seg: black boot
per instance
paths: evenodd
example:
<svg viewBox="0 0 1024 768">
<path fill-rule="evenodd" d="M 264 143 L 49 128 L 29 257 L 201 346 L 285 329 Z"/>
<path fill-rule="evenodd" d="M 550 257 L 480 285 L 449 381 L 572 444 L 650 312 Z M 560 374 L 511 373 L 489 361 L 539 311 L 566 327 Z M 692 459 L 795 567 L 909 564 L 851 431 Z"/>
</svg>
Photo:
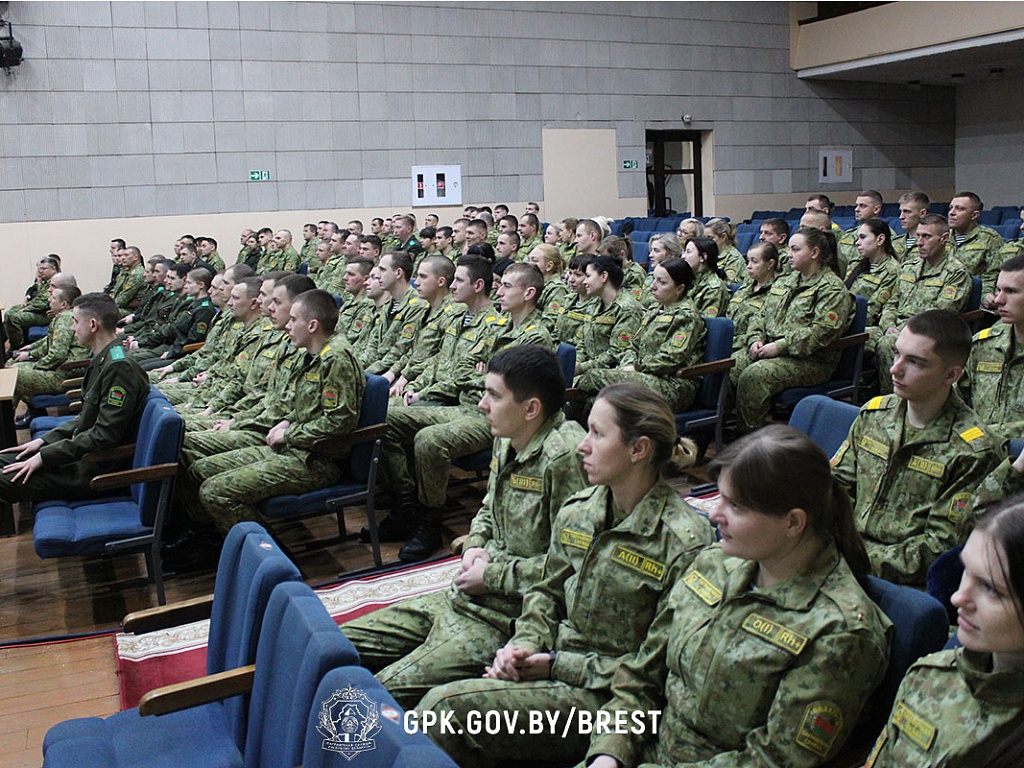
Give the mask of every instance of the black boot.
<svg viewBox="0 0 1024 768">
<path fill-rule="evenodd" d="M 394 542 L 405 541 L 415 529 L 416 523 L 415 517 L 417 506 L 416 494 L 401 494 L 393 497 L 393 507 L 389 515 L 378 523 L 378 538 L 380 542 Z M 371 542 L 369 527 L 364 526 L 358 534 L 360 541 L 367 543 Z"/>
<path fill-rule="evenodd" d="M 420 510 L 415 531 L 400 550 L 398 555 L 400 560 L 407 563 L 417 562 L 426 559 L 442 546 L 442 528 L 441 524 L 443 510 L 439 508 L 424 508 Z"/>
</svg>

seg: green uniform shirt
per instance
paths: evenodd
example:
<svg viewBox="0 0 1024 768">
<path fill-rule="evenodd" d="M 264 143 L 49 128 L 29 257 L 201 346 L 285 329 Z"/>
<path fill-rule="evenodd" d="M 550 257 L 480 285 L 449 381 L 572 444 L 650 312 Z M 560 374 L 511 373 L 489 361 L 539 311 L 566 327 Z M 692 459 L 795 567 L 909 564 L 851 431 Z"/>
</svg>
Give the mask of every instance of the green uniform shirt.
<svg viewBox="0 0 1024 768">
<path fill-rule="evenodd" d="M 630 766 L 642 760 L 667 766 L 699 764 L 719 768 L 774 766 L 809 768 L 838 753 L 856 723 L 865 701 L 884 676 L 889 653 L 890 622 L 862 589 L 833 544 L 822 550 L 804 573 L 763 589 L 755 586 L 758 562 L 725 556 L 717 544 L 701 553 L 687 573 L 677 582 L 653 624 L 648 639 L 632 661 L 616 674 L 608 710 L 641 711 L 662 710 L 656 741 L 614 733 L 593 738 L 589 754 L 611 754 Z"/>
<path fill-rule="evenodd" d="M 46 336 L 33 344 L 29 350 L 32 367 L 37 370 L 56 371 L 63 363 L 87 359 L 91 354 L 90 350 L 78 342 L 72 329 L 72 310 L 68 309 L 57 314 L 50 323 Z"/>
<path fill-rule="evenodd" d="M 983 425 L 988 426 L 1004 438 L 1017 438 L 1024 429 L 1024 346 L 1016 342 L 1014 330 L 1010 325 L 999 323 L 976 334 L 973 341 L 970 356 L 963 375 L 958 382 L 959 392 L 978 415 Z"/>
<path fill-rule="evenodd" d="M 851 268 L 847 275 L 847 282 L 851 293 L 864 297 L 868 302 L 866 326 L 878 326 L 884 306 L 894 295 L 899 280 L 900 266 L 896 259 L 887 256 L 875 265 L 863 258 L 851 263 Z M 860 270 L 851 281 L 850 277 L 856 270 Z"/>
<path fill-rule="evenodd" d="M 999 463 L 1003 455 L 998 440 L 983 431 L 980 419 L 954 391 L 937 417 L 926 427 L 917 431 L 908 425 L 906 401 L 894 395 L 875 397 L 863 406 L 848 435 L 832 459 L 835 476 L 853 498 L 857 528 L 865 542 L 874 574 L 892 582 L 923 585 L 927 569 L 940 554 L 965 540 L 971 527 L 978 485 Z"/>
<path fill-rule="evenodd" d="M 598 300 L 575 294 L 569 304 L 564 308 L 557 321 L 554 336 L 557 340 L 574 345 L 578 349 L 582 342 L 582 336 L 584 327 L 591 315 L 593 310 L 592 303 Z"/>
<path fill-rule="evenodd" d="M 855 306 L 853 298 L 840 278 L 830 268 L 824 267 L 808 279 L 795 272 L 776 280 L 770 288 L 763 313 L 753 316 L 750 320 L 744 348 L 749 349 L 754 342 L 775 343 L 781 356 L 819 359 L 824 363 L 830 361 L 835 365 L 840 353 L 826 349 L 830 344 L 841 337 L 851 322 Z"/>
<path fill-rule="evenodd" d="M 752 281 L 748 281 L 737 290 L 735 294 L 731 297 L 727 311 L 727 317 L 733 320 L 734 330 L 732 350 L 736 352 L 748 348 L 743 346 L 746 339 L 751 318 L 763 312 L 767 302 L 767 296 L 775 280 L 773 280 L 758 288 Z"/>
<path fill-rule="evenodd" d="M 147 285 L 144 279 L 144 269 L 141 264 L 137 264 L 129 270 L 122 269 L 117 278 L 111 292 L 111 296 L 117 304 L 122 317 L 128 314 L 133 308 L 137 306 Z"/>
<path fill-rule="evenodd" d="M 545 324 L 553 334 L 557 326 L 558 320 L 568 303 L 570 298 L 568 288 L 562 281 L 557 275 L 545 280 L 543 288 L 536 304 L 543 316 Z"/>
<path fill-rule="evenodd" d="M 290 380 L 292 364 L 298 358 L 300 350 L 292 344 L 287 332 L 280 330 L 275 330 L 267 334 L 251 366 L 245 382 L 245 396 L 233 401 L 214 400 L 209 404 L 217 411 L 226 415 L 235 414 L 239 420 L 244 420 L 260 412 L 270 405 L 269 401 L 276 397 L 284 397 L 290 390 L 291 384 Z"/>
<path fill-rule="evenodd" d="M 971 276 L 960 262 L 946 253 L 933 267 L 918 256 L 901 265 L 895 294 L 883 307 L 878 326 L 883 332 L 889 328 L 901 328 L 910 317 L 930 309 L 944 309 L 957 313 L 961 312 L 967 304 L 972 285 Z"/>
<path fill-rule="evenodd" d="M 977 226 L 969 232 L 963 243 L 957 244 L 953 232 L 950 232 L 949 247 L 953 255 L 964 267 L 970 275 L 980 277 L 983 283 L 982 296 L 994 293 L 1000 265 L 1002 261 L 1000 254 L 1004 241 L 998 233 L 986 226 Z"/>
<path fill-rule="evenodd" d="M 521 239 L 519 250 L 519 253 L 523 255 L 525 259 L 528 259 L 530 252 L 537 246 L 543 244 L 543 236 L 539 233 L 528 239 Z"/>
<path fill-rule="evenodd" d="M 267 338 L 277 334 L 270 319 L 258 316 L 241 330 L 236 337 L 229 353 L 208 369 L 208 376 L 191 398 L 193 405 L 213 405 L 215 411 L 224 404 L 237 401 L 248 391 L 244 386 L 250 370 Z"/>
<path fill-rule="evenodd" d="M 606 307 L 600 297 L 586 306 L 591 312 L 585 323 L 580 325 L 581 337 L 577 345 L 576 374 L 580 375 L 594 368 L 617 368 L 622 356 L 629 348 L 643 316 L 644 308 L 626 291 L 620 290 L 613 301 Z"/>
<path fill-rule="evenodd" d="M 908 671 L 900 687 L 893 710 L 866 763 L 866 768 L 970 768 L 987 765 L 991 755 L 1014 731 L 1024 725 L 1024 667 L 1019 666 L 997 673 L 991 672 L 992 656 L 959 648 L 939 652 L 920 659 Z"/>
<path fill-rule="evenodd" d="M 622 290 L 628 291 L 636 301 L 643 303 L 646 291 L 646 282 L 648 274 L 644 268 L 636 262 L 631 261 L 624 267 L 624 274 L 622 286 Z"/>
<path fill-rule="evenodd" d="M 317 274 L 322 264 L 316 256 L 317 248 L 321 241 L 316 235 L 308 241 L 304 243 L 300 251 L 300 264 L 303 263 L 307 264 L 307 275 L 312 278 Z"/>
<path fill-rule="evenodd" d="M 344 302 L 339 312 L 339 318 L 335 333 L 343 334 L 346 339 L 357 353 L 362 348 L 366 334 L 372 326 L 373 317 L 377 307 L 373 300 L 365 292 L 357 297 L 349 293 L 344 294 Z"/>
<path fill-rule="evenodd" d="M 464 305 L 455 303 L 448 293 L 436 307 L 429 307 L 422 326 L 415 335 L 413 344 L 398 365 L 398 370 L 407 382 L 415 380 L 426 368 L 441 349 L 442 342 L 447 328 L 454 323 L 460 322 L 465 309 Z"/>
<path fill-rule="evenodd" d="M 273 271 L 297 271 L 300 263 L 298 252 L 289 244 L 284 250 L 268 250 L 261 255 L 255 268 L 256 274 L 261 276 Z"/>
<path fill-rule="evenodd" d="M 552 351 L 556 351 L 557 345 L 544 323 L 542 314 L 536 307 L 520 324 L 514 324 L 510 315 L 504 314 L 508 321 L 502 332 L 492 337 L 490 357 L 507 347 L 518 345 L 532 344 L 541 346 Z M 482 377 L 479 386 L 484 386 Z"/>
<path fill-rule="evenodd" d="M 734 245 L 730 245 L 724 251 L 719 253 L 718 260 L 718 265 L 726 274 L 726 282 L 730 284 L 742 283 L 747 278 L 746 267 L 747 263 L 744 257 Z"/>
<path fill-rule="evenodd" d="M 631 364 L 639 372 L 657 376 L 670 383 L 677 395 L 690 383 L 674 377 L 676 370 L 701 362 L 706 348 L 706 326 L 688 299 L 684 298 L 674 304 L 667 306 L 657 305 L 646 312 L 633 338 L 629 349 L 624 352 L 619 361 L 620 368 Z"/>
<path fill-rule="evenodd" d="M 693 286 L 687 293 L 687 297 L 693 304 L 698 314 L 704 317 L 712 318 L 726 315 L 730 297 L 730 293 L 727 283 L 716 274 L 708 269 L 702 269 L 696 274 Z"/>
<path fill-rule="evenodd" d="M 191 380 L 199 373 L 228 360 L 235 340 L 245 327 L 243 322 L 222 311 L 216 315 L 207 334 L 207 338 L 202 348 L 187 356 L 173 362 L 172 371 L 178 372 L 179 381 Z"/>
<path fill-rule="evenodd" d="M 368 373 L 381 374 L 389 371 L 397 376 L 401 370 L 401 362 L 412 350 L 416 336 L 424 322 L 429 310 L 429 304 L 417 295 L 416 290 L 410 286 L 400 299 L 393 299 L 388 310 L 388 324 L 382 335 L 378 351 L 380 356 L 378 360 L 370 362 L 366 369 Z"/>
<path fill-rule="evenodd" d="M 317 287 L 334 295 L 345 295 L 344 276 L 347 265 L 347 259 L 340 255 L 334 255 L 321 265 L 319 259 L 315 260 L 320 270 L 311 274 Z"/>
</svg>

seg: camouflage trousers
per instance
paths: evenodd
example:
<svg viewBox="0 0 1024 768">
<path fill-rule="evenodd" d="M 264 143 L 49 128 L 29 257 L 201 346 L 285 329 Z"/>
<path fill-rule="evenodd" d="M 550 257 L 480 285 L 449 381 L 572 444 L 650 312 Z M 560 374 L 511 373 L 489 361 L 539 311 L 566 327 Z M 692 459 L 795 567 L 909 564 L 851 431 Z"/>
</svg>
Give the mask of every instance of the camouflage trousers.
<svg viewBox="0 0 1024 768">
<path fill-rule="evenodd" d="M 390 408 L 387 415 L 387 433 L 384 439 L 382 457 L 383 484 L 394 495 L 417 493 L 420 503 L 429 508 L 436 509 L 444 506 L 452 458 L 465 456 L 491 447 L 493 440 L 485 415 L 474 406 L 445 406 L 428 404 Z"/>
<path fill-rule="evenodd" d="M 186 432 L 181 454 L 181 462 L 187 468 L 200 459 L 220 453 L 223 453 L 241 448 L 265 446 L 266 433 L 244 430 L 233 430 L 219 431 L 209 428 L 205 430 Z"/>
<path fill-rule="evenodd" d="M 490 624 L 454 610 L 446 591 L 407 600 L 363 616 L 340 627 L 358 651 L 363 665 L 375 672 L 378 679 L 404 709 L 412 709 L 431 688 L 457 680 L 478 677 L 493 659 L 497 650 L 507 642 L 508 636 Z"/>
<path fill-rule="evenodd" d="M 257 503 L 277 496 L 306 493 L 336 483 L 341 476 L 341 469 L 331 460 L 307 455 L 308 452 L 289 449 L 279 450 L 263 445 L 240 448 L 198 459 L 189 466 L 181 483 L 181 501 L 191 519 L 211 521 L 223 535 L 238 522 L 258 519 Z"/>
<path fill-rule="evenodd" d="M 626 382 L 638 383 L 661 394 L 669 403 L 674 412 L 685 411 L 693 405 L 697 390 L 697 383 L 693 380 L 678 379 L 633 371 L 625 371 L 617 369 L 596 369 L 578 377 L 576 386 L 590 397 L 591 401 L 602 388 L 611 384 Z"/>
<path fill-rule="evenodd" d="M 435 729 L 428 734 L 440 746 L 463 768 L 491 766 L 511 755 L 522 761 L 542 761 L 546 764 L 572 764 L 585 758 L 590 740 L 589 734 L 579 732 L 578 722 L 570 722 L 563 737 L 564 718 L 573 710 L 596 713 L 608 700 L 608 691 L 597 692 L 554 680 L 516 682 L 488 679 L 465 679 L 432 689 L 422 700 L 417 708 L 419 712 L 452 713 L 452 729 Z M 497 712 L 504 722 L 516 713 L 516 728 L 497 728 L 488 734 L 485 728 L 471 736 L 469 726 L 469 713 L 475 711 L 486 721 L 489 712 Z M 560 714 L 559 727 L 538 733 L 519 734 L 519 729 L 528 726 L 531 711 Z"/>
<path fill-rule="evenodd" d="M 68 378 L 69 374 L 59 369 L 54 371 L 36 369 L 31 361 L 15 364 L 18 372 L 13 397 L 14 406 L 17 407 L 18 402 L 29 402 L 31 398 L 37 395 L 52 394 L 60 394 L 64 393 L 63 381 Z"/>
<path fill-rule="evenodd" d="M 836 369 L 836 359 L 782 357 L 752 361 L 747 351 L 742 351 L 733 356 L 737 359 L 737 365 L 730 371 L 730 386 L 735 393 L 735 403 L 738 428 L 742 431 L 752 431 L 763 426 L 770 411 L 772 397 L 787 388 L 798 386 L 812 386 L 827 381 Z"/>
<path fill-rule="evenodd" d="M 46 315 L 12 308 L 4 313 L 3 322 L 4 328 L 12 350 L 19 349 L 27 343 L 27 335 L 29 327 L 40 326 L 48 326 L 50 321 Z"/>
<path fill-rule="evenodd" d="M 166 396 L 171 405 L 178 405 L 190 402 L 192 397 L 197 390 L 191 382 L 161 382 L 155 386 Z"/>
</svg>

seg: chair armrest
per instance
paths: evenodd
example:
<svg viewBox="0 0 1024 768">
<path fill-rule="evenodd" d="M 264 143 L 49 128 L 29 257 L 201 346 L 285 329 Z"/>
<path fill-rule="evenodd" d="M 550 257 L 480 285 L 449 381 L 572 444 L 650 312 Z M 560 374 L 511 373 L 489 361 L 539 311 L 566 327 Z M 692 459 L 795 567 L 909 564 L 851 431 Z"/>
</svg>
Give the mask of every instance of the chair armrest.
<svg viewBox="0 0 1024 768">
<path fill-rule="evenodd" d="M 87 358 L 87 359 L 66 362 L 61 365 L 61 370 L 73 371 L 87 368 L 91 362 L 91 360 Z"/>
<path fill-rule="evenodd" d="M 81 412 L 83 405 L 81 400 L 77 400 L 79 401 L 74 401 L 69 404 L 68 408 L 69 414 L 77 414 Z"/>
<path fill-rule="evenodd" d="M 174 476 L 178 470 L 178 463 L 168 463 L 152 466 L 99 475 L 93 478 L 90 484 L 90 488 L 97 491 L 126 486 L 136 483 L 159 480 Z"/>
<path fill-rule="evenodd" d="M 328 457 L 344 457 L 352 446 L 383 438 L 387 428 L 386 424 L 378 424 L 362 428 L 346 434 L 322 438 L 315 441 L 312 447 L 313 452 Z"/>
<path fill-rule="evenodd" d="M 124 632 L 130 632 L 137 635 L 210 618 L 212 614 L 213 595 L 204 596 L 167 605 L 133 612 L 126 615 L 122 621 L 122 628 Z"/>
<path fill-rule="evenodd" d="M 864 344 L 868 339 L 868 333 L 864 332 L 861 333 L 844 336 L 831 343 L 828 347 L 829 350 L 841 350 L 847 348 Z"/>
<path fill-rule="evenodd" d="M 144 716 L 165 714 L 220 700 L 251 691 L 255 672 L 255 664 L 234 669 L 197 679 L 162 687 L 146 693 L 139 702 L 139 713 Z"/>
<path fill-rule="evenodd" d="M 78 378 L 74 379 L 66 379 L 61 383 L 65 390 L 65 395 L 70 399 L 81 399 L 82 395 L 82 390 L 83 378 Z"/>
<path fill-rule="evenodd" d="M 465 543 L 468 538 L 468 534 L 454 538 L 451 543 L 449 549 L 452 555 L 462 555 L 465 547 Z"/>
<path fill-rule="evenodd" d="M 566 403 L 570 403 L 581 397 L 584 393 L 579 388 L 573 387 L 567 387 L 564 396 L 564 400 Z"/>
<path fill-rule="evenodd" d="M 82 461 L 89 463 L 97 463 L 126 458 L 133 458 L 136 447 L 135 443 L 132 443 L 105 450 L 89 452 L 82 457 Z"/>
<path fill-rule="evenodd" d="M 972 323 L 987 319 L 991 319 L 998 316 L 996 313 L 983 309 L 978 309 L 967 311 L 960 313 L 961 318 L 968 323 Z"/>
<path fill-rule="evenodd" d="M 184 345 L 182 349 L 183 353 L 188 354 L 199 350 L 204 346 L 205 342 L 197 342 L 185 345 Z"/>
<path fill-rule="evenodd" d="M 731 357 L 720 360 L 702 363 L 682 368 L 675 372 L 676 377 L 686 379 L 701 377 L 727 371 L 736 365 L 736 360 Z"/>
</svg>

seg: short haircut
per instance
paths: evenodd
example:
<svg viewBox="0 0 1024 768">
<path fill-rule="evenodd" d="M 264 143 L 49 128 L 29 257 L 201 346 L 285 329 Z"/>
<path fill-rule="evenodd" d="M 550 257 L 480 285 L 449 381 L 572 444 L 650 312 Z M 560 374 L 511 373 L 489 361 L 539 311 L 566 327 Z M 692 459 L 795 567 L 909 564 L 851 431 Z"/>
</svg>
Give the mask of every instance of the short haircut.
<svg viewBox="0 0 1024 768">
<path fill-rule="evenodd" d="M 347 260 L 347 266 L 355 266 L 364 277 L 368 275 L 370 271 L 375 265 L 374 260 L 360 256 L 352 257 Z"/>
<path fill-rule="evenodd" d="M 985 208 L 980 197 L 976 193 L 969 191 L 961 191 L 954 194 L 951 199 L 963 197 L 970 199 L 974 209 L 980 212 Z"/>
<path fill-rule="evenodd" d="M 833 204 L 829 197 L 823 193 L 818 193 L 810 195 L 805 202 L 818 201 L 822 208 L 829 212 L 833 209 Z"/>
<path fill-rule="evenodd" d="M 899 200 L 900 203 L 909 203 L 924 208 L 928 208 L 930 205 L 930 198 L 924 191 L 918 190 L 914 190 L 901 196 Z"/>
<path fill-rule="evenodd" d="M 384 221 L 383 218 L 378 217 L 374 217 L 371 221 L 371 224 L 383 225 Z"/>
<path fill-rule="evenodd" d="M 602 240 L 598 249 L 599 254 L 613 256 L 620 260 L 620 263 L 625 263 L 633 260 L 631 242 L 629 239 L 614 235 L 609 235 Z"/>
<path fill-rule="evenodd" d="M 153 266 L 154 269 L 160 267 L 166 272 L 171 270 L 176 262 L 167 258 L 163 257 L 158 257 Z"/>
<path fill-rule="evenodd" d="M 880 206 L 884 204 L 884 201 L 881 193 L 876 190 L 871 189 L 867 190 L 864 190 L 859 193 L 858 197 L 869 197 L 875 204 Z"/>
<path fill-rule="evenodd" d="M 268 227 L 262 227 L 256 232 L 257 236 L 264 235 L 264 234 L 269 235 L 273 238 L 273 230 Z"/>
<path fill-rule="evenodd" d="M 428 270 L 434 277 L 443 277 L 446 282 L 446 286 L 450 287 L 454 278 L 455 264 L 448 257 L 438 254 L 434 254 L 424 258 L 420 265 Z M 352 260 L 348 261 L 351 265 Z"/>
<path fill-rule="evenodd" d="M 482 256 L 474 254 L 468 254 L 458 258 L 457 267 L 464 267 L 467 271 L 470 282 L 475 284 L 479 280 L 483 280 L 485 288 L 485 292 L 489 295 L 492 289 L 493 283 L 493 275 L 491 262 Z"/>
<path fill-rule="evenodd" d="M 100 327 L 107 332 L 114 332 L 120 315 L 118 306 L 113 298 L 106 294 L 97 292 L 82 295 L 75 299 L 72 306 L 82 315 L 96 319 Z"/>
<path fill-rule="evenodd" d="M 310 228 L 314 230 L 318 229 L 317 224 L 310 222 L 303 225 L 303 229 L 305 229 Z"/>
<path fill-rule="evenodd" d="M 925 225 L 932 227 L 938 227 L 940 233 L 947 232 L 949 231 L 949 226 L 947 218 L 944 215 L 931 213 L 921 217 L 918 226 Z"/>
<path fill-rule="evenodd" d="M 436 228 L 435 236 L 447 239 L 451 238 L 453 234 L 453 229 L 449 226 L 443 226 Z"/>
<path fill-rule="evenodd" d="M 201 267 L 188 270 L 187 276 L 197 283 L 203 286 L 204 290 L 208 291 L 212 283 L 213 273 L 208 269 Z"/>
<path fill-rule="evenodd" d="M 337 305 L 332 295 L 326 291 L 319 289 L 314 289 L 301 293 L 293 302 L 293 310 L 296 305 L 301 306 L 301 310 L 306 320 L 317 320 L 322 330 L 327 335 L 331 335 L 336 328 L 339 314 Z"/>
<path fill-rule="evenodd" d="M 1024 271 L 1024 255 L 1018 255 L 1007 259 L 1000 264 L 1000 271 L 1011 272 L 1017 272 Z"/>
<path fill-rule="evenodd" d="M 478 231 L 485 236 L 487 232 L 488 228 L 487 222 L 482 219 L 477 218 L 469 222 L 466 229 L 474 229 Z"/>
<path fill-rule="evenodd" d="M 187 277 L 192 268 L 188 265 L 180 262 L 177 262 L 172 264 L 168 271 L 175 273 L 176 276 L 183 280 Z"/>
<path fill-rule="evenodd" d="M 514 280 L 524 288 L 533 287 L 535 292 L 532 302 L 536 304 L 544 287 L 544 277 L 540 270 L 535 265 L 527 263 L 511 263 L 503 272 L 502 277 L 508 277 Z"/>
<path fill-rule="evenodd" d="M 117 245 L 118 249 L 122 249 L 126 247 L 126 241 L 121 238 L 113 238 L 110 242 Z"/>
<path fill-rule="evenodd" d="M 591 219 L 580 219 L 576 228 L 583 227 L 584 231 L 596 235 L 599 242 L 602 239 L 603 235 L 603 230 L 597 222 Z"/>
<path fill-rule="evenodd" d="M 787 236 L 790 234 L 790 228 L 788 223 L 785 219 L 779 218 L 770 218 L 762 222 L 762 224 L 770 226 L 776 234 L 783 234 Z"/>
<path fill-rule="evenodd" d="M 607 274 L 609 281 L 617 291 L 621 287 L 624 276 L 621 260 L 614 256 L 610 255 L 598 255 L 587 267 L 591 266 L 599 273 Z"/>
<path fill-rule="evenodd" d="M 520 219 L 520 223 L 539 229 L 540 224 L 539 220 L 537 216 L 531 213 L 525 213 Z"/>
<path fill-rule="evenodd" d="M 456 219 L 453 223 L 453 225 L 461 223 L 467 226 L 471 223 L 470 219 L 466 217 L 461 217 Z"/>
<path fill-rule="evenodd" d="M 513 229 L 518 228 L 519 221 L 517 217 L 511 214 L 507 214 L 503 216 L 498 220 L 499 224 L 504 221 L 510 222 Z"/>
<path fill-rule="evenodd" d="M 81 290 L 75 285 L 65 285 L 67 286 L 52 287 L 51 292 L 54 296 L 57 296 L 59 301 L 64 301 L 71 307 L 81 294 Z"/>
<path fill-rule="evenodd" d="M 362 235 L 360 242 L 369 244 L 371 248 L 379 254 L 383 247 L 381 239 L 377 236 L 372 234 Z"/>
<path fill-rule="evenodd" d="M 60 262 L 56 259 L 51 256 L 45 256 L 38 259 L 38 264 L 50 266 L 52 268 L 59 271 L 60 267 Z"/>
<path fill-rule="evenodd" d="M 255 276 L 251 276 L 235 282 L 236 286 L 240 285 L 244 287 L 246 295 L 249 300 L 255 299 L 259 294 L 263 281 L 261 278 Z"/>
<path fill-rule="evenodd" d="M 514 231 L 510 231 L 499 236 L 508 238 L 517 248 L 521 245 L 522 239 L 518 232 Z"/>
<path fill-rule="evenodd" d="M 414 229 L 415 229 L 416 225 L 416 220 L 411 214 L 405 214 L 398 217 L 396 221 L 403 222 Z"/>
<path fill-rule="evenodd" d="M 290 299 L 294 299 L 298 295 L 317 289 L 314 281 L 306 275 L 302 275 L 295 273 L 287 273 L 274 281 L 274 289 L 283 288 Z M 336 310 L 338 306 L 334 303 Z"/>
<path fill-rule="evenodd" d="M 958 314 L 945 310 L 934 309 L 923 312 L 912 317 L 907 321 L 906 328 L 913 333 L 930 338 L 934 344 L 934 350 L 946 365 L 962 366 L 966 364 L 971 350 L 972 338 L 969 326 Z"/>
<path fill-rule="evenodd" d="M 490 243 L 485 241 L 483 242 L 476 243 L 467 249 L 467 255 L 475 255 L 480 256 L 493 264 L 496 258 L 496 253 Z"/>
<path fill-rule="evenodd" d="M 260 276 L 263 282 L 271 281 L 275 284 L 283 278 L 294 273 L 289 270 L 273 270 L 275 271 L 268 272 Z"/>
<path fill-rule="evenodd" d="M 213 237 L 207 236 L 202 236 L 198 238 L 197 237 L 197 241 L 202 241 L 207 242 L 213 245 L 214 249 L 218 248 L 218 243 Z"/>
<path fill-rule="evenodd" d="M 494 217 L 489 211 L 481 209 L 482 210 L 478 211 L 477 218 L 485 223 L 490 230 L 494 225 Z"/>
<path fill-rule="evenodd" d="M 142 254 L 140 250 L 137 246 L 127 246 L 124 250 L 133 256 L 141 262 L 142 258 Z"/>
<path fill-rule="evenodd" d="M 434 239 L 436 236 L 436 227 L 426 226 L 420 230 L 419 235 L 420 238 L 427 238 Z"/>
<path fill-rule="evenodd" d="M 403 276 L 406 281 L 410 281 L 414 278 L 413 269 L 414 261 L 406 251 L 390 251 L 383 255 L 382 259 L 386 257 L 390 258 L 392 267 L 396 270 L 401 270 Z"/>
<path fill-rule="evenodd" d="M 243 263 L 238 263 L 227 267 L 224 271 L 224 275 L 236 282 L 247 277 L 255 275 L 255 271 L 250 265 Z"/>
<path fill-rule="evenodd" d="M 540 402 L 542 411 L 546 419 L 557 413 L 563 405 L 565 396 L 565 382 L 560 363 L 553 352 L 539 345 L 527 344 L 508 347 L 497 353 L 488 363 L 488 372 L 500 376 L 516 401 L 520 403 L 535 396 Z"/>
</svg>

